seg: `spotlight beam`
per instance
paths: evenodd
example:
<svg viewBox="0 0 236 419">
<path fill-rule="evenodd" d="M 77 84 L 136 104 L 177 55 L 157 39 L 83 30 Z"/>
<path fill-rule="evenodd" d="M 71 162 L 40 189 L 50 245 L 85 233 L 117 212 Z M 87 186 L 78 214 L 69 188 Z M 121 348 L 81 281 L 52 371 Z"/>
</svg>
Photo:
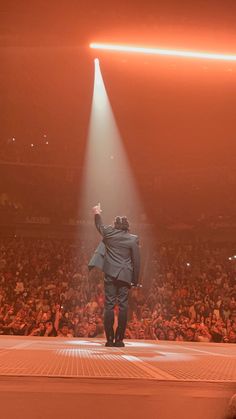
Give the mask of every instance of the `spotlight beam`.
<svg viewBox="0 0 236 419">
<path fill-rule="evenodd" d="M 107 222 L 111 222 L 116 214 L 124 214 L 134 220 L 138 220 L 139 215 L 144 212 L 134 178 L 125 149 L 106 89 L 98 59 L 94 60 L 95 73 L 94 71 L 94 87 L 89 126 L 87 148 L 84 163 L 84 175 L 82 183 L 81 200 L 81 213 L 83 218 L 87 220 L 87 215 L 95 202 L 101 202 Z"/>
<path fill-rule="evenodd" d="M 175 50 L 169 49 L 165 49 L 145 47 L 137 47 L 133 46 L 108 44 L 98 43 L 91 43 L 89 48 L 95 49 L 111 51 L 130 53 L 148 54 L 153 55 L 168 56 L 172 56 L 190 58 L 202 59 L 211 60 L 232 61 L 236 61 L 236 55 L 231 55 L 219 53 L 210 53 L 194 51 Z"/>
</svg>

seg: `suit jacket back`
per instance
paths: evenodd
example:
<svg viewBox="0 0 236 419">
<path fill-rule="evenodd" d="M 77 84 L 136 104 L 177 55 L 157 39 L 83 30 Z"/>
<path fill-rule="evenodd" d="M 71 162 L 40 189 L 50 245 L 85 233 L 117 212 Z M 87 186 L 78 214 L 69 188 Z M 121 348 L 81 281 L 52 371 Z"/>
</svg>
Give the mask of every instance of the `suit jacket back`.
<svg viewBox="0 0 236 419">
<path fill-rule="evenodd" d="M 89 267 L 97 266 L 103 270 L 105 274 L 128 283 L 132 283 L 137 284 L 140 270 L 140 258 L 138 242 L 138 236 L 129 233 L 129 232 L 117 229 L 112 226 L 104 226 L 100 215 L 96 214 L 95 217 L 95 224 L 99 232 L 102 233 L 104 246 L 100 243 L 89 263 Z M 101 265 L 103 260 L 103 266 Z"/>
</svg>

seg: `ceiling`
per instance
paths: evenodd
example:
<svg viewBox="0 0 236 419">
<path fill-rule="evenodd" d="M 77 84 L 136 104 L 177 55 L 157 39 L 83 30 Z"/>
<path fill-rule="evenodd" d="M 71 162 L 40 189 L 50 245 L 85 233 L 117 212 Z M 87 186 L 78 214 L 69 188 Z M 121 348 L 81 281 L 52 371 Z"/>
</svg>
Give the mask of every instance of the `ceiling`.
<svg viewBox="0 0 236 419">
<path fill-rule="evenodd" d="M 46 133 L 51 146 L 62 158 L 65 146 L 71 157 L 78 155 L 78 162 L 82 162 L 87 135 L 93 87 L 93 58 L 98 55 L 107 90 L 126 149 L 134 168 L 182 168 L 235 165 L 235 154 L 236 64 L 228 62 L 223 63 L 176 58 L 144 56 L 90 51 L 89 43 L 93 41 L 124 43 L 128 44 L 236 53 L 235 1 L 152 1 L 120 2 L 70 1 L 9 1 L 0 6 L 0 92 L 0 138 L 2 143 L 13 137 L 26 148 L 31 143 L 39 144 Z"/>
</svg>

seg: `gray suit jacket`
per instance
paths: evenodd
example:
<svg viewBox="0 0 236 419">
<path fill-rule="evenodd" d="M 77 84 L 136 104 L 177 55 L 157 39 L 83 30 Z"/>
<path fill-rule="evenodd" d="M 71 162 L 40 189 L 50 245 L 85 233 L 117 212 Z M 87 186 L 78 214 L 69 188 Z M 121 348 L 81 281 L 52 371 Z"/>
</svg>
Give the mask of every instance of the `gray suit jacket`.
<svg viewBox="0 0 236 419">
<path fill-rule="evenodd" d="M 96 267 L 102 270 L 103 271 L 104 262 L 104 258 L 106 250 L 105 244 L 102 240 L 97 247 L 91 259 L 90 260 L 88 265 L 89 269 Z"/>
<path fill-rule="evenodd" d="M 138 236 L 129 233 L 125 231 L 116 229 L 112 226 L 104 226 L 100 215 L 96 214 L 95 217 L 95 226 L 103 237 L 103 239 L 98 246 L 88 265 L 90 269 L 94 267 L 98 267 L 106 274 L 114 278 L 121 280 L 130 284 L 132 283 L 137 285 L 140 271 L 140 256 L 138 242 Z"/>
</svg>

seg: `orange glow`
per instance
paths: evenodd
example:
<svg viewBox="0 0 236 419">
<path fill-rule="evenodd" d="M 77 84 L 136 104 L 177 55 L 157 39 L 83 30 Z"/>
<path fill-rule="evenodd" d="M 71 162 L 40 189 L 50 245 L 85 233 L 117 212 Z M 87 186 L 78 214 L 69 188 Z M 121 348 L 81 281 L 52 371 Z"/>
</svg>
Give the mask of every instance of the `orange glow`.
<svg viewBox="0 0 236 419">
<path fill-rule="evenodd" d="M 91 43 L 89 48 L 111 51 L 147 54 L 151 54 L 165 56 L 173 56 L 189 58 L 207 59 L 212 60 L 236 61 L 236 55 L 232 55 L 219 53 L 211 53 L 192 51 L 165 49 L 147 47 L 140 47 L 120 45 L 109 44 L 95 43 Z"/>
</svg>

